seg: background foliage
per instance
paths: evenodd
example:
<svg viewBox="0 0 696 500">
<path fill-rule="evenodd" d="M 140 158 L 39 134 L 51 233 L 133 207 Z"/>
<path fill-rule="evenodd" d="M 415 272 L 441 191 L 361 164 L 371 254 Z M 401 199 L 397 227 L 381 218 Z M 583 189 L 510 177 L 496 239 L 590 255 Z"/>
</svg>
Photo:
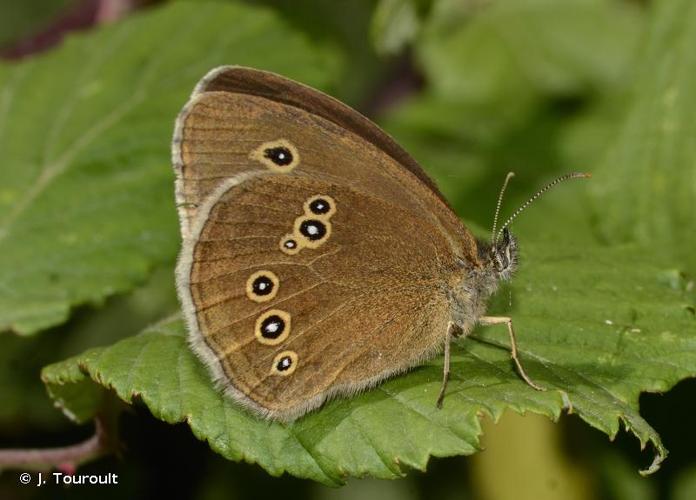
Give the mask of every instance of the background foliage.
<svg viewBox="0 0 696 500">
<path fill-rule="evenodd" d="M 104 493 L 119 498 L 170 488 L 179 496 L 202 498 L 275 494 L 321 497 L 559 498 L 690 498 L 696 483 L 689 418 L 696 388 L 687 378 L 696 375 L 696 297 L 693 283 L 696 185 L 694 144 L 696 7 L 691 1 L 567 0 L 478 1 L 444 0 L 389 0 L 342 3 L 305 0 L 297 2 L 163 2 L 138 9 L 113 24 L 92 26 L 42 53 L 0 64 L 0 324 L 0 443 L 6 446 L 65 444 L 89 434 L 90 426 L 75 427 L 52 407 L 51 399 L 77 422 L 88 422 L 99 412 L 119 413 L 129 403 L 120 423 L 122 458 L 104 458 L 82 468 L 83 472 L 118 472 L 123 484 Z M 547 178 L 572 168 L 594 172 L 590 183 L 563 186 L 531 209 L 514 226 L 522 248 L 522 268 L 511 287 L 500 292 L 491 309 L 514 316 L 527 369 L 551 391 L 537 393 L 522 384 L 511 369 L 503 329 L 481 329 L 455 349 L 454 380 L 443 412 L 434 409 L 441 359 L 352 400 L 338 401 L 289 427 L 256 421 L 218 396 L 201 365 L 186 348 L 171 278 L 178 240 L 168 148 L 173 119 L 200 75 L 218 64 L 241 64 L 273 70 L 330 92 L 378 120 L 424 165 L 464 220 L 475 228 L 488 227 L 497 190 L 508 169 L 518 172 L 505 203 L 509 212 Z M 9 47 L 41 29 L 79 1 L 22 11 L 13 4 L 0 4 L 0 34 L 0 44 Z M 14 470 L 0 475 L 0 498 L 25 498 L 67 494 L 62 489 L 19 489 Z M 664 446 L 672 452 L 659 473 L 642 479 L 636 471 L 665 456 Z M 353 480 L 342 490 L 331 490 L 300 477 L 335 486 L 352 477 L 396 478 L 401 481 Z M 430 458 L 475 453 L 468 459 Z M 633 435 L 650 449 L 641 455 Z M 521 417 L 505 410 L 542 415 Z M 69 496 L 90 495 L 75 488 Z"/>
</svg>

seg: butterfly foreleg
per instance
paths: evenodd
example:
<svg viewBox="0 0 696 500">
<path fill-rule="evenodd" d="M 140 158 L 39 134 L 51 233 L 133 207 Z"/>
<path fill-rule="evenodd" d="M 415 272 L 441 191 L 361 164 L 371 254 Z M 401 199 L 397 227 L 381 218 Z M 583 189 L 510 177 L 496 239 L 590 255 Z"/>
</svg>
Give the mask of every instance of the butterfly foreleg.
<svg viewBox="0 0 696 500">
<path fill-rule="evenodd" d="M 516 366 L 518 373 L 527 384 L 533 388 L 540 391 L 545 391 L 545 388 L 535 383 L 527 374 L 522 365 L 518 356 L 516 337 L 514 331 L 512 323 L 512 318 L 508 317 L 503 317 L 481 316 L 478 321 L 482 325 L 489 325 L 506 324 L 508 329 L 511 345 L 511 356 Z"/>
</svg>

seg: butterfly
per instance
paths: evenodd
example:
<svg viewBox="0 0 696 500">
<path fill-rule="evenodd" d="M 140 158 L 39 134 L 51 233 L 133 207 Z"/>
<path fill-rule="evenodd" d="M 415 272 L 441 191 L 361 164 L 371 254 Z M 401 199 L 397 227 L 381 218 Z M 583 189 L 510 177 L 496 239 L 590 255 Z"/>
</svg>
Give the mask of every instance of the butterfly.
<svg viewBox="0 0 696 500">
<path fill-rule="evenodd" d="M 209 369 L 218 386 L 235 401 L 259 416 L 289 422 L 315 409 L 334 396 L 350 396 L 420 364 L 445 350 L 443 377 L 437 404 L 441 407 L 449 376 L 450 346 L 453 337 L 466 335 L 478 324 L 507 324 L 512 356 L 520 376 L 533 388 L 542 389 L 527 376 L 518 357 L 511 318 L 486 316 L 486 303 L 501 281 L 509 280 L 517 264 L 517 243 L 507 226 L 526 205 L 559 181 L 589 175 L 575 172 L 557 179 L 538 192 L 509 219 L 488 243 L 473 236 L 417 162 L 373 122 L 330 96 L 276 74 L 244 67 L 226 66 L 212 70 L 198 84 L 176 120 L 172 149 L 177 204 L 183 243 L 176 271 L 177 288 L 192 348 Z M 498 201 L 496 218 L 508 176 Z"/>
</svg>

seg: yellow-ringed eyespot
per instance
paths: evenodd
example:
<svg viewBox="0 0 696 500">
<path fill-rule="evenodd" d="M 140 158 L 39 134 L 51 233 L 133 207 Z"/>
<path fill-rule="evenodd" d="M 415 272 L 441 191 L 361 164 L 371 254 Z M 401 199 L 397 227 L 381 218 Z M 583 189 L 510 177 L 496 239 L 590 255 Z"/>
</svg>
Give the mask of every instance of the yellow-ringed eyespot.
<svg viewBox="0 0 696 500">
<path fill-rule="evenodd" d="M 334 199 L 327 195 L 318 194 L 313 196 L 306 201 L 303 206 L 306 215 L 313 215 L 319 218 L 329 219 L 336 211 L 336 203 Z"/>
<path fill-rule="evenodd" d="M 293 351 L 283 351 L 274 358 L 270 373 L 277 375 L 286 376 L 292 374 L 296 370 L 298 362 L 298 355 Z"/>
<path fill-rule="evenodd" d="M 297 148 L 285 139 L 276 140 L 264 143 L 251 152 L 250 158 L 258 161 L 271 170 L 280 173 L 287 173 L 296 168 L 300 161 L 300 156 Z"/>
<path fill-rule="evenodd" d="M 322 219 L 312 216 L 303 216 L 296 219 L 294 227 L 294 233 L 303 243 L 307 248 L 317 248 L 329 239 L 331 232 L 331 223 L 327 220 Z"/>
<path fill-rule="evenodd" d="M 279 245 L 282 252 L 288 255 L 296 255 L 301 249 L 304 245 L 298 239 L 294 234 L 287 234 L 281 238 Z"/>
<path fill-rule="evenodd" d="M 246 286 L 246 295 L 252 300 L 259 303 L 266 302 L 274 298 L 278 293 L 280 282 L 276 274 L 267 270 L 262 270 L 254 273 L 248 278 Z"/>
<path fill-rule="evenodd" d="M 260 343 L 267 345 L 276 345 L 282 342 L 289 336 L 291 329 L 291 317 L 287 312 L 277 309 L 272 309 L 261 314 L 257 319 L 255 326 L 255 336 Z"/>
</svg>

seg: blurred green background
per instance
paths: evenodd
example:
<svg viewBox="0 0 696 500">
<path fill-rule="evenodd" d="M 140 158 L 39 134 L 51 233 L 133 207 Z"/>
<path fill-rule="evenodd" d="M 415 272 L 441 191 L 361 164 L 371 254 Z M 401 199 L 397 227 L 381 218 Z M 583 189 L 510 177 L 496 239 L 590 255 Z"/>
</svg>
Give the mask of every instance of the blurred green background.
<svg viewBox="0 0 696 500">
<path fill-rule="evenodd" d="M 505 173 L 513 168 L 518 174 L 506 200 L 507 208 L 522 202 L 544 180 L 562 171 L 587 168 L 605 160 L 601 154 L 615 138 L 616 126 L 641 75 L 651 69 L 644 67 L 647 33 L 661 2 L 633 0 L 348 0 L 248 1 L 242 3 L 274 13 L 313 44 L 328 47 L 341 73 L 330 92 L 382 124 L 431 173 L 460 216 L 477 227 L 489 227 L 493 202 Z M 579 499 L 635 500 L 696 498 L 696 434 L 692 430 L 696 384 L 688 379 L 664 395 L 642 395 L 641 414 L 658 430 L 671 454 L 659 474 L 644 479 L 636 473 L 647 462 L 635 439 L 622 432 L 614 443 L 570 415 L 555 424 L 540 416 L 507 414 L 498 423 L 484 422 L 484 452 L 468 457 L 431 460 L 427 473 L 414 472 L 400 480 L 353 479 L 339 490 L 291 477 L 273 478 L 255 465 L 228 462 L 210 452 L 206 444 L 196 440 L 185 425 L 171 426 L 156 420 L 138 405 L 121 418 L 121 456 L 104 458 L 80 469 L 87 473 L 118 472 L 122 484 L 100 488 L 100 498 L 194 498 L 204 500 L 243 498 L 439 499 Z M 74 427 L 52 405 L 39 378 L 40 368 L 96 345 L 107 345 L 177 310 L 168 257 L 135 292 L 107 297 L 103 303 L 78 307 L 67 322 L 32 337 L 0 336 L 0 447 L 65 445 L 89 436 L 91 429 Z M 38 57 L 60 45 L 66 33 L 95 30 L 164 5 L 155 1 L 0 0 L 0 54 L 8 65 Z M 0 474 L 0 499 L 59 498 L 95 498 L 95 490 L 87 488 L 36 488 L 19 486 L 14 470 Z M 613 225 L 597 223 L 597 237 L 622 238 L 620 220 Z M 685 182 L 696 182 L 694 175 L 684 171 Z M 664 46 L 669 58 L 669 39 Z"/>
</svg>

